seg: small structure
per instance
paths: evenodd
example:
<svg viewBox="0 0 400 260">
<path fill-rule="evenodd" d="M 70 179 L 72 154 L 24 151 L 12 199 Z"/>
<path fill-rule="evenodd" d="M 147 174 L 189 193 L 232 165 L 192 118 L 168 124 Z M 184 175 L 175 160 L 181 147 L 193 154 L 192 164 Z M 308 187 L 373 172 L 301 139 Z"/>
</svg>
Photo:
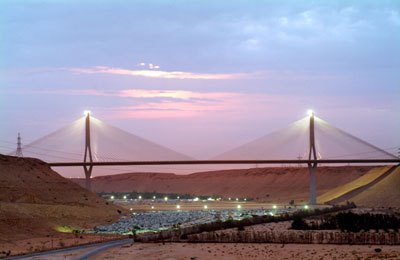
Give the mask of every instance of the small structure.
<svg viewBox="0 0 400 260">
<path fill-rule="evenodd" d="M 18 133 L 17 142 L 16 156 L 19 157 L 23 157 L 22 148 L 22 144 L 21 140 L 20 133 Z"/>
</svg>

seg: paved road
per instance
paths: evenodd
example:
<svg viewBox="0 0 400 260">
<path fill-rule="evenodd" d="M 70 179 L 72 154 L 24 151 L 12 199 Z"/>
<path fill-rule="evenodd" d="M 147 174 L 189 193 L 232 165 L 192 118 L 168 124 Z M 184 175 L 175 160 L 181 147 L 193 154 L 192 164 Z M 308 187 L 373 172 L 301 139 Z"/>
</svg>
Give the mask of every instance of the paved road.
<svg viewBox="0 0 400 260">
<path fill-rule="evenodd" d="M 44 252 L 27 255 L 5 258 L 11 260 L 22 260 L 45 259 L 53 259 L 57 258 L 62 259 L 68 259 L 81 260 L 88 259 L 110 248 L 127 244 L 132 243 L 132 239 L 125 239 L 121 240 L 117 240 L 100 243 L 86 245 L 78 246 L 62 249 L 53 250 Z M 64 258 L 64 254 L 75 254 L 76 255 L 69 258 Z"/>
</svg>

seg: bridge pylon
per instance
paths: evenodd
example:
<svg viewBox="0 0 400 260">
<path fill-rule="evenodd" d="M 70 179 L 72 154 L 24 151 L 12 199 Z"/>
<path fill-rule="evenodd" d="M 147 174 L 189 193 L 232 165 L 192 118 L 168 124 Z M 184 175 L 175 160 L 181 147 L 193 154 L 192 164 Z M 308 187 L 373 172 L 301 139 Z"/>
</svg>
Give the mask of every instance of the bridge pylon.
<svg viewBox="0 0 400 260">
<path fill-rule="evenodd" d="M 90 127 L 90 112 L 86 111 L 88 112 L 85 112 L 86 116 L 85 129 L 85 145 L 84 162 L 85 164 L 88 160 L 91 164 L 93 161 L 91 149 Z M 92 164 L 88 166 L 86 165 L 83 166 L 85 174 L 85 185 L 86 189 L 91 190 L 91 177 L 93 166 Z"/>
<path fill-rule="evenodd" d="M 311 163 L 311 161 L 308 165 L 310 181 L 309 188 L 310 193 L 309 204 L 312 205 L 316 205 L 317 203 L 316 179 L 317 167 L 317 162 Z M 317 160 L 317 156 L 315 144 L 315 136 L 314 117 L 314 113 L 311 111 L 309 115 L 310 116 L 309 129 L 309 155 L 308 159 L 311 160 Z"/>
</svg>

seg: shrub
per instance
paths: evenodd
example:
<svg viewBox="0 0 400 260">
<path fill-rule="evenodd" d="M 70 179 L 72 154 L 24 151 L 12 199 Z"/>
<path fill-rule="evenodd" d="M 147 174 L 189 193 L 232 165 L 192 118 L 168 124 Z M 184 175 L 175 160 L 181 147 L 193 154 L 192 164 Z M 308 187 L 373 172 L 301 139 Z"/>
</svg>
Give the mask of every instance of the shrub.
<svg viewBox="0 0 400 260">
<path fill-rule="evenodd" d="M 292 229 L 301 230 L 306 230 L 310 229 L 309 225 L 307 224 L 303 218 L 299 216 L 295 216 L 293 219 L 291 227 Z"/>
</svg>

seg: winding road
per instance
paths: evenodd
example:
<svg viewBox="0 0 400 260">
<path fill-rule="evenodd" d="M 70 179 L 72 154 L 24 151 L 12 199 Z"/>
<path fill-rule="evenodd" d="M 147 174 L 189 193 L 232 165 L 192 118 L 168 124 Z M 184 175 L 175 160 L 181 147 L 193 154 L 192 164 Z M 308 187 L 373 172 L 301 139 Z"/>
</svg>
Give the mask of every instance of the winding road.
<svg viewBox="0 0 400 260">
<path fill-rule="evenodd" d="M 71 247 L 67 248 L 48 251 L 21 256 L 10 257 L 5 259 L 21 260 L 46 259 L 63 259 L 80 260 L 89 259 L 94 256 L 110 248 L 118 246 L 126 245 L 132 243 L 132 239 L 123 239 L 121 240 L 116 240 L 100 243 L 84 245 Z"/>
</svg>

